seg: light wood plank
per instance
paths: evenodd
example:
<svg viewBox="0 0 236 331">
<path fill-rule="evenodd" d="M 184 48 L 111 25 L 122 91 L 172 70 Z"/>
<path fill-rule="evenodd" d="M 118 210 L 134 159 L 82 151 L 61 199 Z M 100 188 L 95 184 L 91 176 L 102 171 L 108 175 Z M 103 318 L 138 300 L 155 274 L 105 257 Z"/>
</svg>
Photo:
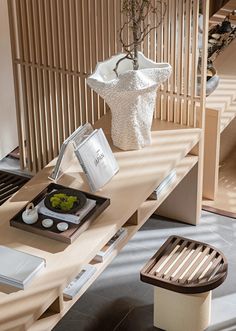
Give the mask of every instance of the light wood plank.
<svg viewBox="0 0 236 331">
<path fill-rule="evenodd" d="M 187 129 L 172 123 L 156 120 L 153 128 L 160 127 L 158 131 L 152 133 L 153 144 L 143 150 L 123 152 L 113 148 L 120 168 L 119 173 L 97 194 L 111 198 L 111 204 L 97 219 L 95 223 L 72 244 L 68 246 L 62 243 L 9 227 L 9 221 L 11 217 L 49 183 L 48 176 L 51 172 L 54 161 L 38 174 L 21 190 L 0 208 L 2 223 L 1 221 L 0 244 L 12 247 L 46 258 L 47 266 L 44 272 L 34 279 L 31 285 L 26 290 L 13 293 L 9 296 L 1 292 L 0 297 L 1 305 L 0 326 L 10 323 L 17 325 L 19 321 L 13 312 L 19 312 L 18 306 L 22 307 L 20 316 L 29 327 L 33 322 L 31 312 L 36 319 L 55 301 L 61 290 L 79 271 L 84 264 L 89 262 L 95 255 L 116 232 L 141 205 L 141 213 L 144 223 L 156 205 L 151 205 L 148 212 L 147 205 L 143 203 L 150 194 L 167 175 L 171 169 L 175 168 L 199 140 L 201 135 L 201 129 Z M 88 185 L 83 180 L 77 163 L 74 163 L 60 180 L 60 184 L 69 185 L 89 192 Z M 108 127 L 104 127 L 105 122 L 101 121 L 98 126 L 102 125 L 106 132 Z M 189 168 L 197 159 L 192 158 Z M 122 205 L 122 213 L 117 212 Z M 32 297 L 37 298 L 38 298 L 32 301 Z M 165 158 L 168 152 L 168 159 Z M 135 233 L 137 228 L 133 228 Z M 23 301 L 24 305 L 19 305 Z M 4 316 L 4 322 L 1 317 Z"/>
<path fill-rule="evenodd" d="M 169 186 L 167 190 L 163 194 L 157 202 L 157 200 L 153 201 L 147 200 L 139 207 L 138 212 L 140 221 L 135 225 L 128 225 L 126 222 L 127 235 L 117 246 L 114 250 L 102 263 L 92 262 L 92 263 L 97 269 L 94 275 L 90 279 L 82 288 L 79 292 L 74 299 L 70 300 L 65 299 L 64 304 L 63 311 L 60 312 L 60 314 L 46 314 L 43 319 L 37 320 L 33 326 L 28 331 L 38 331 L 43 330 L 52 329 L 55 325 L 66 313 L 71 307 L 85 292 L 93 283 L 104 270 L 112 261 L 115 257 L 125 245 L 145 222 L 146 219 L 154 212 L 158 205 L 160 205 L 165 198 L 173 189 L 186 175 L 198 161 L 198 157 L 192 156 L 188 156 L 181 161 L 177 167 L 177 174 L 176 181 L 173 185 Z"/>
</svg>

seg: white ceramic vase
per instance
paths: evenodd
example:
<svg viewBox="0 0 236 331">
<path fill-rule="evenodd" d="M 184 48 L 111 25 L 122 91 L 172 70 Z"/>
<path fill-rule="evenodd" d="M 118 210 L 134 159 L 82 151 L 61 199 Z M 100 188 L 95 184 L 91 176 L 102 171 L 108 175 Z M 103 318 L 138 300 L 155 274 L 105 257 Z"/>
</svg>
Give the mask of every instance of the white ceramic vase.
<svg viewBox="0 0 236 331">
<path fill-rule="evenodd" d="M 148 59 L 139 51 L 139 70 L 132 70 L 132 61 L 126 59 L 120 62 L 118 69 L 118 78 L 115 73 L 114 69 L 118 60 L 126 55 L 124 54 L 118 54 L 105 61 L 98 64 L 94 72 L 87 80 L 87 84 L 103 98 L 104 98 L 111 110 L 112 119 L 111 128 L 111 133 L 113 144 L 121 149 L 126 150 L 140 149 L 147 145 L 151 144 L 151 128 L 156 99 L 156 91 L 159 85 L 165 81 L 171 75 L 171 66 L 167 63 L 156 63 Z"/>
</svg>

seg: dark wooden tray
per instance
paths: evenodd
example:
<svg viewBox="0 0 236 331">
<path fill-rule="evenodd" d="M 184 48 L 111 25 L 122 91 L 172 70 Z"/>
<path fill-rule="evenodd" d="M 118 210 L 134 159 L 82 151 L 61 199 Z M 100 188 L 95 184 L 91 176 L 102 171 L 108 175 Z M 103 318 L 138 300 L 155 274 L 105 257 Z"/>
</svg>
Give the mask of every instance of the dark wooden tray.
<svg viewBox="0 0 236 331">
<path fill-rule="evenodd" d="M 57 229 L 56 224 L 60 222 L 66 222 L 57 218 L 50 217 L 52 219 L 54 220 L 54 224 L 51 228 L 47 229 L 42 226 L 41 223 L 42 220 L 49 217 L 45 216 L 39 213 L 39 219 L 35 224 L 29 225 L 22 221 L 22 214 L 25 209 L 25 207 L 20 210 L 10 221 L 10 225 L 17 228 L 30 232 L 35 233 L 47 237 L 70 244 L 83 232 L 88 228 L 91 224 L 110 204 L 110 199 L 96 196 L 87 192 L 79 191 L 85 194 L 87 198 L 91 199 L 96 200 L 96 205 L 83 219 L 79 224 L 75 224 L 68 222 L 69 226 L 68 230 L 61 232 Z M 49 193 L 53 190 L 58 189 L 64 189 L 68 187 L 57 184 L 51 183 L 31 201 L 36 205 Z"/>
</svg>

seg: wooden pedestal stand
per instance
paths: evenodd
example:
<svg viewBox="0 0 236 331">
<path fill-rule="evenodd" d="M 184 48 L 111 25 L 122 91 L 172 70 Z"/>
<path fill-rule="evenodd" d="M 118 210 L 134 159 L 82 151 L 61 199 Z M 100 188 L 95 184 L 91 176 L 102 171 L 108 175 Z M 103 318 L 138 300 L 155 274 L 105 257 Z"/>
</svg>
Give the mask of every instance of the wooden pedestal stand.
<svg viewBox="0 0 236 331">
<path fill-rule="evenodd" d="M 154 326 L 169 331 L 203 331 L 210 325 L 211 305 L 211 291 L 223 283 L 227 275 L 228 268 L 226 259 L 223 254 L 213 247 L 206 244 L 181 237 L 175 236 L 171 236 L 147 263 L 142 270 L 140 275 L 141 280 L 154 286 Z"/>
</svg>

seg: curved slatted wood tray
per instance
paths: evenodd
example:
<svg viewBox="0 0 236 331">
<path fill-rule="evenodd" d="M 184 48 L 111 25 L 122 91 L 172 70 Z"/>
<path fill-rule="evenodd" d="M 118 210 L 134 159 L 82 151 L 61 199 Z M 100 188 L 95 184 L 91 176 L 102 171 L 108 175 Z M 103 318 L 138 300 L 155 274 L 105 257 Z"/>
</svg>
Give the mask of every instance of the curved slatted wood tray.
<svg viewBox="0 0 236 331">
<path fill-rule="evenodd" d="M 211 290 L 223 283 L 227 275 L 228 266 L 225 256 L 219 251 L 210 245 L 200 242 L 177 236 L 170 236 L 153 257 L 149 261 L 141 271 L 141 280 L 150 284 L 176 292 L 192 294 L 206 292 Z"/>
</svg>

